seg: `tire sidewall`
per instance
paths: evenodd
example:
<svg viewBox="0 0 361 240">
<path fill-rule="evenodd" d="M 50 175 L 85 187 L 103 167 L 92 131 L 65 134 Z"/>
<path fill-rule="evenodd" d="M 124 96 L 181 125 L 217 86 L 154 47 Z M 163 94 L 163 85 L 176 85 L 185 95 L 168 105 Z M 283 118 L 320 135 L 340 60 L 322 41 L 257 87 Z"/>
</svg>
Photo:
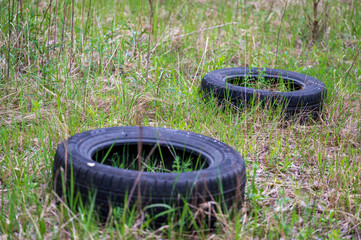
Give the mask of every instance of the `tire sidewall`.
<svg viewBox="0 0 361 240">
<path fill-rule="evenodd" d="M 209 165 L 206 169 L 184 173 L 161 173 L 141 172 L 137 171 L 118 168 L 96 162 L 92 158 L 92 154 L 104 147 L 109 147 L 114 143 L 118 144 L 127 143 L 137 143 L 139 140 L 139 127 L 114 127 L 89 131 L 74 135 L 60 145 L 56 153 L 54 165 L 54 172 L 58 169 L 68 167 L 68 172 L 70 176 L 69 166 L 73 167 L 74 179 L 77 185 L 82 186 L 91 186 L 99 189 L 108 190 L 118 194 L 125 194 L 126 191 L 137 182 L 137 177 L 145 194 L 150 194 L 163 196 L 172 191 L 184 195 L 189 193 L 189 188 L 202 188 L 205 182 L 216 184 L 223 181 L 222 185 L 223 191 L 232 191 L 239 186 L 234 181 L 225 183 L 230 173 L 240 174 L 241 184 L 245 184 L 245 164 L 243 159 L 238 152 L 229 146 L 219 141 L 200 134 L 171 129 L 147 127 L 142 127 L 142 143 L 156 143 L 173 145 L 177 147 L 183 147 L 188 150 L 200 153 L 206 158 Z M 79 168 L 83 172 L 90 176 L 103 176 L 100 179 L 104 178 L 104 173 L 110 179 L 126 178 L 127 188 L 114 186 L 108 189 L 102 185 L 102 181 L 97 180 L 97 177 L 93 179 L 82 178 L 78 172 Z M 154 190 L 150 190 L 155 182 L 162 186 L 162 190 L 155 193 Z M 219 194 L 219 189 L 214 187 L 206 186 L 210 188 L 210 194 Z"/>
</svg>

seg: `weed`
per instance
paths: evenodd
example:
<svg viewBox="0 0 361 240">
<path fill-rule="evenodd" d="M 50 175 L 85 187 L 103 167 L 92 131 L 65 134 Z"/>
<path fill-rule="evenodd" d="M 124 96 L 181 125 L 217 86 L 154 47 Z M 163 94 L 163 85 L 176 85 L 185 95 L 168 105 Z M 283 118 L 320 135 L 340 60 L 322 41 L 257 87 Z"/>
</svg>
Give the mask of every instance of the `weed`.
<svg viewBox="0 0 361 240">
<path fill-rule="evenodd" d="M 284 79 L 281 76 L 280 78 L 265 76 L 261 74 L 259 76 L 255 77 L 256 76 L 237 77 L 227 79 L 227 82 L 232 84 L 235 85 L 244 87 L 251 88 L 258 90 L 262 90 L 278 92 L 286 92 L 298 90 L 301 88 L 299 87 L 291 81 Z"/>
<path fill-rule="evenodd" d="M 206 167 L 207 165 L 206 161 L 200 155 L 190 154 L 172 147 L 169 148 L 165 147 L 155 148 L 156 144 L 150 151 L 150 146 L 146 145 L 142 146 L 142 151 L 140 163 L 141 167 L 138 166 L 138 157 L 134 154 L 137 153 L 133 145 L 126 145 L 121 147 L 117 146 L 111 146 L 106 152 L 104 150 L 97 152 L 93 158 L 96 161 L 115 167 L 132 170 L 143 170 L 147 172 L 187 172 L 200 170 Z M 160 151 L 154 151 L 154 149 L 158 149 Z"/>
</svg>

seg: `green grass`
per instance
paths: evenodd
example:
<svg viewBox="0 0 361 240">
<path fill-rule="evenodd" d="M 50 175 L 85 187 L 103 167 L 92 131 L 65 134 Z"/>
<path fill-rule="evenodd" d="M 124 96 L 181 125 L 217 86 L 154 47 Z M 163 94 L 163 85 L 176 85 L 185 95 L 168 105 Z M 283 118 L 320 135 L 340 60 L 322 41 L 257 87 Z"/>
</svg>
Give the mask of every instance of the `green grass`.
<svg viewBox="0 0 361 240">
<path fill-rule="evenodd" d="M 288 92 L 302 89 L 302 87 L 298 86 L 291 81 L 287 81 L 287 80 L 282 78 L 278 79 L 279 78 L 266 77 L 261 75 L 257 77 L 248 76 L 244 77 L 239 77 L 231 78 L 227 79 L 227 82 L 232 84 L 234 85 L 251 88 L 264 90 L 268 91 L 279 92 Z"/>
<path fill-rule="evenodd" d="M 361 233 L 361 190 L 360 186 L 361 166 L 361 42 L 360 1 L 320 1 L 317 19 L 327 24 L 317 35 L 310 32 L 315 23 L 312 1 L 272 1 L 114 1 L 110 0 L 86 1 L 0 1 L 0 236 L 11 239 L 44 238 L 160 238 L 164 239 L 201 238 L 263 238 L 267 239 L 292 238 L 308 239 L 313 238 L 358 238 Z M 172 219 L 160 228 L 150 228 L 147 218 L 135 210 L 114 212 L 107 224 L 99 224 L 90 207 L 74 211 L 55 196 L 52 181 L 52 164 L 57 146 L 64 139 L 76 133 L 96 128 L 129 125 L 159 126 L 190 131 L 206 135 L 224 142 L 238 150 L 246 160 L 248 177 L 245 202 L 240 210 L 214 214 L 219 223 L 213 230 L 193 220 L 197 211 L 189 206 L 184 208 L 180 220 Z M 199 89 L 201 79 L 208 72 L 216 69 L 241 66 L 277 68 L 303 73 L 317 78 L 326 84 L 328 97 L 320 119 L 285 119 L 279 110 L 263 109 L 259 105 L 244 110 L 218 106 L 214 100 L 205 101 Z"/>
<path fill-rule="evenodd" d="M 175 173 L 197 171 L 206 168 L 207 164 L 201 155 L 189 153 L 176 148 L 171 145 L 163 146 L 158 145 L 142 144 L 142 150 L 139 158 L 138 149 L 138 144 L 125 144 L 127 145 L 111 146 L 95 153 L 92 160 L 111 166 L 124 169 L 151 172 L 162 172 Z M 140 170 L 139 167 L 139 160 L 140 162 Z"/>
</svg>

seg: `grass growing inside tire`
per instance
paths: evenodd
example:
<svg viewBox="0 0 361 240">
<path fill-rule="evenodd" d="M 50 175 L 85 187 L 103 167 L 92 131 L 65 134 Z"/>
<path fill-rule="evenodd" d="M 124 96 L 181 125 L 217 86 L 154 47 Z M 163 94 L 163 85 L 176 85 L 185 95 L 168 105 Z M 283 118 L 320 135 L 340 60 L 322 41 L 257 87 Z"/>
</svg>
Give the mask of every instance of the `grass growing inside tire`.
<svg viewBox="0 0 361 240">
<path fill-rule="evenodd" d="M 188 152 L 182 149 L 179 149 L 172 146 L 143 144 L 141 153 L 140 164 L 138 159 L 138 144 L 134 143 L 135 144 L 130 144 L 113 146 L 103 149 L 95 153 L 92 160 L 111 166 L 131 170 L 143 170 L 147 172 L 170 173 L 188 172 L 200 170 L 206 168 L 208 165 L 205 159 L 201 155 Z"/>
<path fill-rule="evenodd" d="M 302 88 L 293 82 L 282 78 L 269 77 L 260 75 L 256 77 L 252 76 L 238 77 L 232 77 L 227 79 L 227 82 L 234 85 L 256 89 L 258 89 L 275 92 L 287 92 L 294 91 L 302 89 Z"/>
</svg>

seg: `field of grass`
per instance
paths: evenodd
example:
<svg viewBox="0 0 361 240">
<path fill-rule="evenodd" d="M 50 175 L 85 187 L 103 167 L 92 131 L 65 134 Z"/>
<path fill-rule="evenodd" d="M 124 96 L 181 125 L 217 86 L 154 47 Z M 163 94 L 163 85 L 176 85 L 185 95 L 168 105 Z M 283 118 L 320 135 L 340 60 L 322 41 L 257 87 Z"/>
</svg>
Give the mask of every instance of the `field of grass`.
<svg viewBox="0 0 361 240">
<path fill-rule="evenodd" d="M 51 239 L 55 238 L 94 239 L 130 238 L 179 239 L 187 238 L 214 239 L 287 239 L 294 238 L 361 239 L 361 1 L 346 0 L 309 0 L 241 0 L 237 1 L 175 0 L 79 0 L 0 1 L 0 239 Z M 53 193 L 52 166 L 56 148 L 61 141 L 76 133 L 102 127 L 136 125 L 165 127 L 190 131 L 206 135 L 224 142 L 239 151 L 245 159 L 247 170 L 246 199 L 241 209 L 231 214 L 221 212 L 215 217 L 219 220 L 213 230 L 201 225 L 170 221 L 159 228 L 150 227 L 142 214 L 125 213 L 121 216 L 112 216 L 107 224 L 99 224 L 91 210 L 72 211 Z M 213 100 L 204 100 L 199 90 L 201 79 L 207 72 L 218 69 L 239 66 L 278 68 L 298 72 L 315 77 L 324 82 L 328 90 L 324 110 L 319 118 L 300 121 L 296 118 L 287 119 L 277 110 L 269 110 L 258 107 L 235 110 L 221 107 Z"/>
</svg>

